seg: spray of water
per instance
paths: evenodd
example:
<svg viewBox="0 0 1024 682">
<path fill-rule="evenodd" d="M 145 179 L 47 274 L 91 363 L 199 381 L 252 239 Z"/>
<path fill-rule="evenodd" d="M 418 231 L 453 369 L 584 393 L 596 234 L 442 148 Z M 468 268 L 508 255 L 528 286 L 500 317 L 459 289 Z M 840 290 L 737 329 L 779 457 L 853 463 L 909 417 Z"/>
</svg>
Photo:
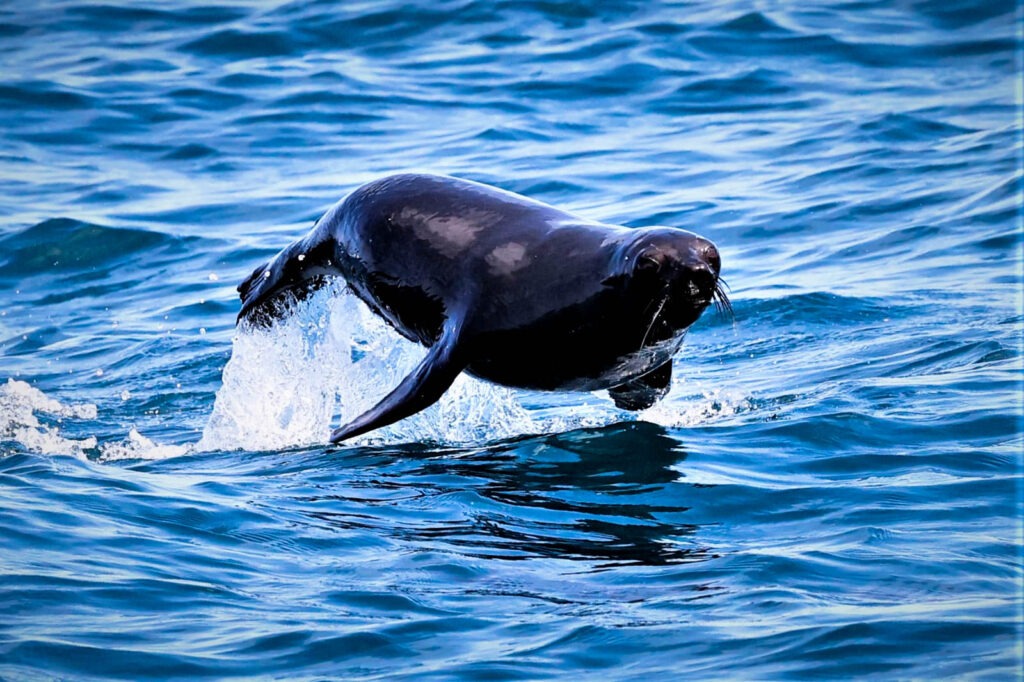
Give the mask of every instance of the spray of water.
<svg viewBox="0 0 1024 682">
<path fill-rule="evenodd" d="M 402 338 L 341 285 L 336 283 L 321 290 L 268 329 L 243 329 L 237 334 L 213 411 L 197 450 L 247 449 L 260 450 L 327 442 L 332 427 L 345 422 L 367 410 L 403 379 L 421 361 L 427 350 Z M 411 417 L 351 441 L 355 444 L 422 441 L 449 444 L 477 443 L 542 431 L 544 426 L 523 407 L 516 392 L 461 375 L 437 404 Z"/>
<path fill-rule="evenodd" d="M 196 452 L 235 450 L 262 451 L 327 443 L 332 428 L 365 412 L 403 379 L 421 361 L 427 350 L 402 338 L 338 281 L 322 288 L 269 328 L 239 327 L 212 411 L 199 442 L 191 445 L 165 445 L 152 441 L 133 429 L 125 441 L 98 444 L 95 437 L 77 440 L 60 435 L 59 420 L 97 418 L 95 405 L 63 405 L 24 382 L 12 380 L 0 387 L 0 441 L 16 442 L 27 451 L 104 459 L 154 459 Z M 593 427 L 636 418 L 670 427 L 695 426 L 751 408 L 746 398 L 716 392 L 664 401 L 639 414 L 618 412 L 607 397 L 584 394 L 550 394 L 515 390 L 490 384 L 462 374 L 437 404 L 408 418 L 350 441 L 346 445 L 423 442 L 445 445 L 478 445 L 518 436 Z M 38 420 L 38 415 L 56 417 L 57 425 Z M 672 393 L 679 397 L 685 390 L 678 387 Z"/>
<path fill-rule="evenodd" d="M 96 419 L 97 407 L 91 404 L 68 405 L 48 397 L 43 392 L 23 381 L 8 379 L 7 383 L 0 387 L 0 441 L 16 442 L 26 449 L 43 454 L 69 454 L 82 457 L 86 451 L 97 446 L 97 439 L 93 436 L 83 439 L 69 439 L 60 434 L 59 422 L 65 419 Z M 49 424 L 39 418 L 49 416 L 54 423 Z"/>
<path fill-rule="evenodd" d="M 268 329 L 242 329 L 237 335 L 212 414 L 197 450 L 261 450 L 326 443 L 333 426 L 347 422 L 367 410 L 412 371 L 427 350 L 400 337 L 341 284 L 335 283 L 318 292 Z M 450 445 L 479 444 L 517 436 L 599 426 L 634 417 L 616 410 L 609 399 L 575 394 L 574 399 L 553 407 L 551 394 L 539 394 L 496 386 L 462 374 L 437 404 L 408 418 L 348 442 L 355 445 L 400 442 L 428 442 Z M 743 402 L 716 393 L 682 411 L 664 402 L 640 414 L 641 418 L 667 426 L 688 426 L 741 410 Z"/>
</svg>

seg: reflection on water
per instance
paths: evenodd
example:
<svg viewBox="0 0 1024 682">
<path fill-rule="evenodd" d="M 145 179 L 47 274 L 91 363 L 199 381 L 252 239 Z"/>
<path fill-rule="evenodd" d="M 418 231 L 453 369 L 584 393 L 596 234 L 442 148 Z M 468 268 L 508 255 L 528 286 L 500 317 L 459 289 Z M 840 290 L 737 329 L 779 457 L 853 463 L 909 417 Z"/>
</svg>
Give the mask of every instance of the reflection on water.
<svg viewBox="0 0 1024 682">
<path fill-rule="evenodd" d="M 474 451 L 440 453 L 427 449 L 404 449 L 374 477 L 344 483 L 349 492 L 333 491 L 329 485 L 318 495 L 295 498 L 293 507 L 311 518 L 339 529 L 375 528 L 405 542 L 431 547 L 443 546 L 470 558 L 517 560 L 546 557 L 583 561 L 579 570 L 603 570 L 620 565 L 660 565 L 703 560 L 712 551 L 699 542 L 699 527 L 685 522 L 687 491 L 692 485 L 679 481 L 678 465 L 687 457 L 677 441 L 658 425 L 638 422 L 513 441 Z M 338 459 L 335 467 L 369 466 L 364 453 Z M 395 524 L 395 507 L 417 517 L 419 522 Z M 368 512 L 377 504 L 387 504 L 387 514 L 378 519 Z M 387 461 L 390 453 L 370 450 L 377 463 Z M 427 522 L 440 509 L 448 510 L 433 523 Z"/>
</svg>

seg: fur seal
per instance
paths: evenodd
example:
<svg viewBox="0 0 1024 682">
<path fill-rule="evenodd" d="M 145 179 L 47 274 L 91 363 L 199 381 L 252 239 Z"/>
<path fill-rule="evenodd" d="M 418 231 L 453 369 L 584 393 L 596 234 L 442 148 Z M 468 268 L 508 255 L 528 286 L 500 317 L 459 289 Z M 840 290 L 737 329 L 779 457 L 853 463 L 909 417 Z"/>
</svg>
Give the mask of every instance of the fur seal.
<svg viewBox="0 0 1024 682">
<path fill-rule="evenodd" d="M 730 308 L 720 280 L 721 259 L 714 244 L 690 232 L 673 227 L 628 228 L 591 221 L 529 198 L 478 183 L 447 176 L 403 174 L 385 177 L 358 188 L 324 214 L 307 235 L 258 268 L 238 288 L 243 305 L 237 320 L 265 326 L 281 313 L 278 304 L 286 292 L 301 297 L 330 277 L 341 276 L 360 299 L 405 337 L 430 349 L 416 369 L 374 407 L 332 433 L 331 442 L 338 442 L 387 425 L 422 410 L 439 399 L 461 371 L 506 386 L 545 390 L 588 391 L 607 389 L 618 407 L 634 411 L 648 407 L 668 393 L 672 360 L 686 332 L 713 300 L 722 308 Z"/>
</svg>

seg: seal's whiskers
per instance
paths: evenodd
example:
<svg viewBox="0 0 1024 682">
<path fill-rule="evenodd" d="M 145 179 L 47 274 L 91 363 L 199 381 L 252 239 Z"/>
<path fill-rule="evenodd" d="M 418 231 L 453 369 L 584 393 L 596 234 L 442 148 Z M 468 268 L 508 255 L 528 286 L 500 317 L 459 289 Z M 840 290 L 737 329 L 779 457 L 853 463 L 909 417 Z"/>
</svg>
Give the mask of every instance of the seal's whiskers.
<svg viewBox="0 0 1024 682">
<path fill-rule="evenodd" d="M 726 293 L 728 285 L 723 279 L 719 279 L 715 286 L 713 297 L 715 307 L 717 312 L 722 315 L 727 315 L 734 320 L 735 317 L 731 302 Z"/>
<path fill-rule="evenodd" d="M 657 320 L 669 298 L 669 293 L 666 291 L 656 309 L 649 325 L 642 339 L 640 346 L 644 347 L 647 339 Z"/>
</svg>

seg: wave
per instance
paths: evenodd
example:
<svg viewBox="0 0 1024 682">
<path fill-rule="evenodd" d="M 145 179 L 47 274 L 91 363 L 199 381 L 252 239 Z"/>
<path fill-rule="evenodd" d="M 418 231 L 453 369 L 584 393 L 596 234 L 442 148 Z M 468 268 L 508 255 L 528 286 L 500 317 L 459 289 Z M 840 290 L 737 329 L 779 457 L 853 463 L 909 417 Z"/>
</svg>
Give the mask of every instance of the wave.
<svg viewBox="0 0 1024 682">
<path fill-rule="evenodd" d="M 52 276 L 57 274 L 93 271 L 104 271 L 143 252 L 164 248 L 177 249 L 179 253 L 186 251 L 187 245 L 181 238 L 141 229 L 107 227 L 69 218 L 52 218 L 0 239 L 0 277 L 18 278 L 43 274 Z"/>
</svg>

